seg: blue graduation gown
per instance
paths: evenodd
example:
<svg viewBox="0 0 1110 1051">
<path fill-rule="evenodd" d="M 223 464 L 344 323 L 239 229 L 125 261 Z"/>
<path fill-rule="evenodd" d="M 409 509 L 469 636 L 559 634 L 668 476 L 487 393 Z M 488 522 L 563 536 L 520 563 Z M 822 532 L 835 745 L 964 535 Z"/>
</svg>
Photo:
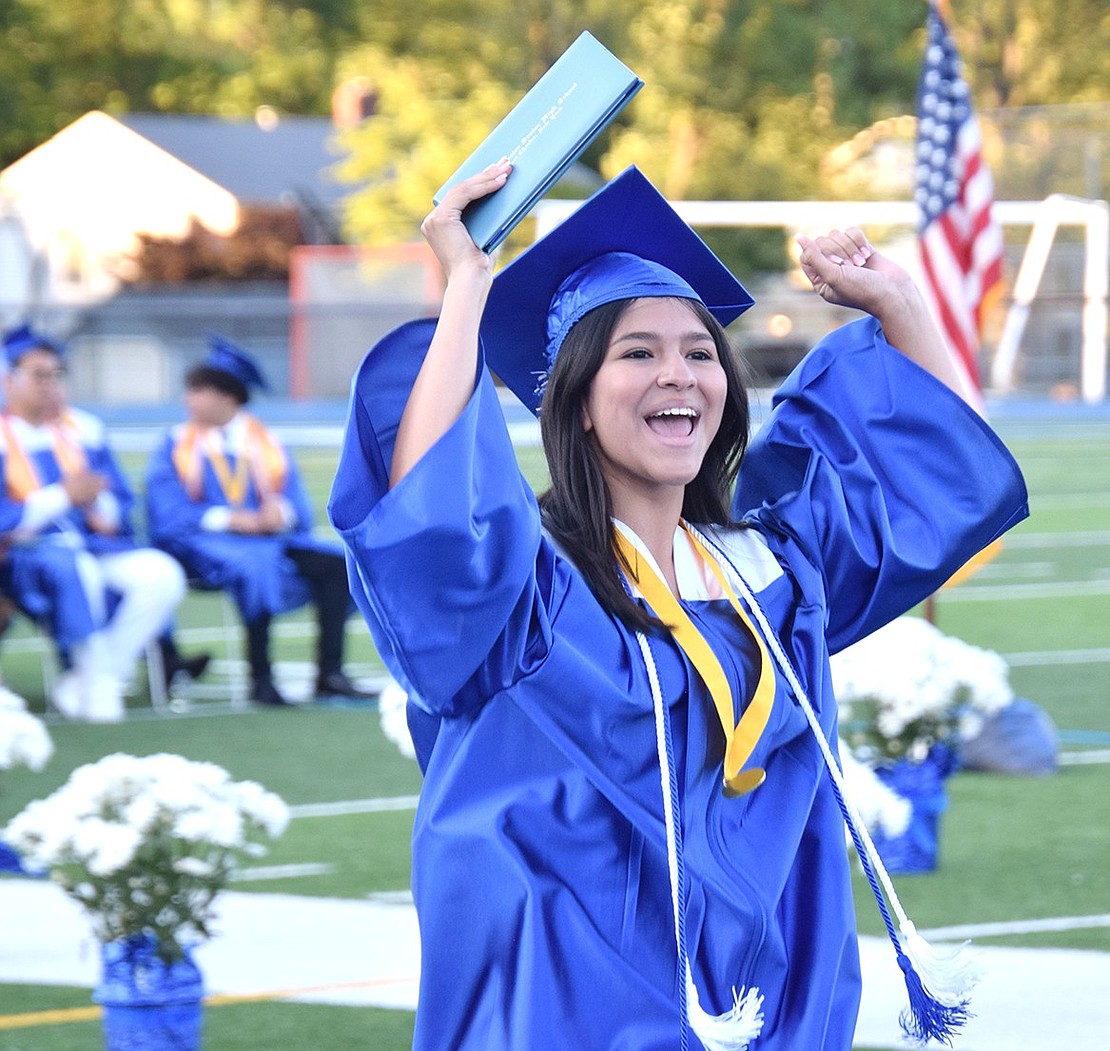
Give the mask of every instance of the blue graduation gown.
<svg viewBox="0 0 1110 1051">
<path fill-rule="evenodd" d="M 519 472 L 491 378 L 483 367 L 462 417 L 392 491 L 386 488 L 396 423 L 432 322 L 418 322 L 385 339 L 369 355 L 355 380 L 345 443 L 328 510 L 347 547 L 352 592 L 390 669 L 413 692 L 415 737 L 425 775 L 413 839 L 413 888 L 423 940 L 416 1048 L 670 1051 L 679 1046 L 682 1023 L 651 693 L 634 634 L 601 608 L 575 567 L 543 536 L 536 500 Z M 747 456 L 737 498 L 748 527 L 713 532 L 757 596 L 795 664 L 830 740 L 836 741 L 836 706 L 830 690 L 828 655 L 922 600 L 964 560 L 1026 514 L 1025 489 L 1017 465 L 981 420 L 943 386 L 888 346 L 872 321 L 840 329 L 815 349 L 783 387 L 773 418 Z M 679 649 L 667 637 L 650 640 L 673 728 L 686 868 L 685 934 L 702 1007 L 715 1014 L 730 1006 L 732 986 L 757 986 L 764 995 L 765 1026 L 752 1051 L 850 1048 L 861 986 L 841 817 L 814 739 L 780 675 L 772 717 L 751 761 L 767 770 L 767 782 L 747 796 L 728 800 L 719 789 L 723 743 L 710 697 Z M 739 709 L 752 690 L 752 654 L 728 602 L 684 602 L 722 663 Z"/>
<path fill-rule="evenodd" d="M 230 506 L 209 459 L 203 458 L 200 492 L 194 500 L 174 465 L 173 452 L 182 427 L 172 429 L 152 456 L 146 472 L 146 501 L 148 524 L 152 541 L 178 559 L 191 577 L 201 580 L 206 587 L 228 591 L 238 606 L 244 621 L 250 622 L 263 615 L 277 615 L 304 606 L 312 597 L 309 585 L 285 553 L 290 550 L 314 550 L 341 554 L 340 546 L 312 536 L 312 509 L 293 457 L 286 454 L 286 476 L 282 494 L 294 509 L 295 521 L 288 532 L 271 536 L 248 536 L 226 532 L 204 532 L 200 520 L 210 508 Z M 248 482 L 242 508 L 257 511 L 262 499 L 252 476 Z M 234 471 L 236 457 L 228 455 L 228 466 Z"/>
<path fill-rule="evenodd" d="M 132 549 L 135 545 L 130 518 L 135 496 L 108 443 L 102 421 L 80 409 L 69 409 L 70 433 L 84 451 L 88 470 L 104 475 L 119 510 L 119 532 L 109 537 L 91 531 L 81 511 L 73 508 L 45 526 L 34 538 L 12 546 L 0 560 L 0 589 L 49 632 L 61 651 L 68 651 L 102 626 L 92 613 L 76 566 L 75 553 L 84 549 L 96 555 Z M 52 448 L 35 446 L 24 451 L 43 487 L 60 481 L 63 473 Z M 12 498 L 5 485 L 0 488 L 0 535 L 7 536 L 19 526 L 24 510 L 23 501 Z M 5 478 L 9 451 L 0 441 L 0 478 Z"/>
</svg>

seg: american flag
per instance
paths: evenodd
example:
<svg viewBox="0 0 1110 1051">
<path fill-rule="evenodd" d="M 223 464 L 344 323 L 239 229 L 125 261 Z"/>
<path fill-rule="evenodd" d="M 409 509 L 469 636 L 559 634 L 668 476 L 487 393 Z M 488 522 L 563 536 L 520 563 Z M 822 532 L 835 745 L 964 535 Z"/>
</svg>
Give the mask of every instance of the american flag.
<svg viewBox="0 0 1110 1051">
<path fill-rule="evenodd" d="M 1000 227 L 992 219 L 993 184 L 990 172 L 982 161 L 980 128 L 972 106 L 959 55 L 935 3 L 930 3 L 927 23 L 928 39 L 918 87 L 918 117 L 915 176 L 915 200 L 920 209 L 919 242 L 925 289 L 942 330 L 976 391 L 981 388 L 977 359 L 982 320 L 991 299 L 1000 291 L 1003 242 Z"/>
</svg>

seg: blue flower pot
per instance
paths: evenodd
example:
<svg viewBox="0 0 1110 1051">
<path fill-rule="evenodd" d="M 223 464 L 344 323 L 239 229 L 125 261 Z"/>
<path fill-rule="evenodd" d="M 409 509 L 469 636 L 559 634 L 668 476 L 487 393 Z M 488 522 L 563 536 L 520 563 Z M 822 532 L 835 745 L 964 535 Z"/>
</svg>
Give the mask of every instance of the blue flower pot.
<svg viewBox="0 0 1110 1051">
<path fill-rule="evenodd" d="M 12 873 L 23 876 L 43 876 L 42 872 L 28 870 L 25 866 L 21 855 L 6 843 L 0 841 L 0 872 Z"/>
<path fill-rule="evenodd" d="M 872 838 L 885 866 L 891 874 L 902 875 L 928 872 L 936 869 L 938 862 L 940 816 L 947 807 L 946 779 L 952 773 L 955 763 L 953 752 L 944 745 L 935 745 L 923 760 L 916 762 L 905 760 L 876 768 L 875 772 L 881 781 L 911 803 L 912 811 L 908 828 L 900 836 L 888 836 L 879 829 L 872 833 Z"/>
<path fill-rule="evenodd" d="M 198 1051 L 201 1041 L 203 985 L 202 976 L 188 948 L 183 958 L 168 962 L 158 955 L 153 937 L 142 936 L 102 944 L 102 978 L 92 998 L 103 1007 L 103 1027 L 106 1051 Z"/>
</svg>

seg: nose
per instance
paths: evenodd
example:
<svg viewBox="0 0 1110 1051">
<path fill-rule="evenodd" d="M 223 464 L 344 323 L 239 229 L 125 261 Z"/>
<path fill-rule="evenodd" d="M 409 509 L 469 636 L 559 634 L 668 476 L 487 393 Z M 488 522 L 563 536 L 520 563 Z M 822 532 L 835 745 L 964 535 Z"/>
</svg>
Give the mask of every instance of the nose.
<svg viewBox="0 0 1110 1051">
<path fill-rule="evenodd" d="M 657 379 L 658 385 L 672 389 L 685 390 L 691 388 L 696 384 L 696 377 L 684 355 L 676 349 L 665 353 L 661 361 Z"/>
</svg>

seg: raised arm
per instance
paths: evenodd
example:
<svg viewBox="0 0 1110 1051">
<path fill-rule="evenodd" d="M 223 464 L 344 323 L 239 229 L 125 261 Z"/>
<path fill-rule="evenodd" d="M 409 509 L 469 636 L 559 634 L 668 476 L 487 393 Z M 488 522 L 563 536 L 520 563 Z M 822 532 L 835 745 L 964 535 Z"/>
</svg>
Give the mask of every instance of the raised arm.
<svg viewBox="0 0 1110 1051">
<path fill-rule="evenodd" d="M 858 228 L 851 227 L 844 231 L 833 231 L 814 240 L 802 236 L 797 239 L 801 249 L 800 263 L 814 290 L 828 302 L 865 311 L 878 320 L 889 343 L 941 381 L 966 401 L 974 404 L 974 396 L 962 371 L 957 367 L 930 314 L 920 290 L 904 269 L 877 251 Z"/>
<path fill-rule="evenodd" d="M 491 258 L 476 247 L 461 219 L 464 207 L 500 188 L 509 176 L 511 165 L 503 161 L 456 185 L 425 219 L 420 229 L 444 269 L 446 284 L 440 317 L 426 357 L 413 386 L 398 428 L 390 472 L 390 488 L 398 483 L 459 417 L 472 393 L 477 365 L 479 324 L 492 279 L 493 264 Z"/>
</svg>

